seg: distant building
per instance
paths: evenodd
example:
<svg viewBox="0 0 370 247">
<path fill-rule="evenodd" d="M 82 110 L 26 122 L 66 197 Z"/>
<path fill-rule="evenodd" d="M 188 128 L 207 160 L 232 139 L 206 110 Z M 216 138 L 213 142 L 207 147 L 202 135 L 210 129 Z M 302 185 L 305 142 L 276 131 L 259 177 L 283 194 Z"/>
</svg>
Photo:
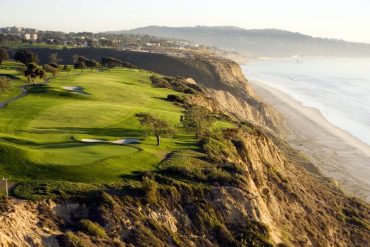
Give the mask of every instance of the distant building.
<svg viewBox="0 0 370 247">
<path fill-rule="evenodd" d="M 30 35 L 30 39 L 34 41 L 37 41 L 38 37 L 39 36 L 35 33 L 33 33 Z"/>
<path fill-rule="evenodd" d="M 13 32 L 16 33 L 20 33 L 22 31 L 22 27 L 20 27 L 14 26 L 12 29 Z"/>
<path fill-rule="evenodd" d="M 162 45 L 159 43 L 146 43 L 146 46 L 151 47 L 159 47 Z"/>
<path fill-rule="evenodd" d="M 23 37 L 25 40 L 30 40 L 31 38 L 31 34 L 27 33 L 25 33 Z"/>
</svg>

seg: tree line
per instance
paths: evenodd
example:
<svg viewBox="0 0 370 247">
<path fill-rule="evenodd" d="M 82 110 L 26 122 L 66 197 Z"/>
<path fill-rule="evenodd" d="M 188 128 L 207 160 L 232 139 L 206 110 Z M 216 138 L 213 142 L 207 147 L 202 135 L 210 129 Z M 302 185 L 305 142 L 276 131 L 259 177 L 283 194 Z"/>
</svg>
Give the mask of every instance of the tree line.
<svg viewBox="0 0 370 247">
<path fill-rule="evenodd" d="M 49 56 L 49 63 L 41 65 L 39 65 L 39 60 L 38 56 L 34 52 L 24 49 L 20 49 L 15 52 L 14 56 L 14 60 L 21 63 L 25 65 L 24 75 L 27 79 L 29 83 L 35 83 L 37 78 L 44 79 L 47 73 L 49 72 L 55 79 L 61 68 L 64 71 L 69 71 L 72 69 L 67 65 L 60 66 L 62 59 L 58 57 L 58 53 L 54 53 Z M 134 69 L 138 68 L 136 66 L 127 62 L 111 57 L 104 57 L 99 61 L 82 56 L 78 55 L 73 55 L 73 68 L 78 69 L 82 71 L 87 68 L 92 70 L 97 69 L 104 68 L 125 67 Z M 4 60 L 9 60 L 8 52 L 4 49 L 0 47 L 0 66 Z"/>
</svg>

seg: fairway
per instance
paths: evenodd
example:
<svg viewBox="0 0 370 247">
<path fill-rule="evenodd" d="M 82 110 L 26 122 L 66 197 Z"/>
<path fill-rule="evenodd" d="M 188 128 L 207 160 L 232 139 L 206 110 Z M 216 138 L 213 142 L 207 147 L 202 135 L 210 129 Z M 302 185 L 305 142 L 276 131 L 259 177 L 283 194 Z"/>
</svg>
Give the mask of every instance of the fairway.
<svg viewBox="0 0 370 247">
<path fill-rule="evenodd" d="M 162 138 L 160 147 L 156 146 L 155 138 L 146 136 L 134 114 L 141 112 L 148 112 L 170 122 L 174 126 L 178 124 L 183 109 L 166 100 L 167 94 L 180 94 L 169 89 L 157 88 L 152 87 L 150 79 L 152 72 L 120 68 L 115 69 L 96 71 L 81 71 L 60 72 L 56 79 L 49 79 L 48 84 L 34 87 L 28 86 L 29 94 L 22 98 L 9 104 L 0 110 L 0 175 L 12 176 L 16 181 L 31 180 L 56 180 L 93 183 L 107 183 L 120 181 L 122 176 L 134 174 L 135 172 L 156 169 L 156 165 L 169 153 L 175 150 L 186 148 L 191 149 L 197 147 L 193 134 L 186 133 L 181 129 L 177 129 L 177 134 L 172 138 Z M 25 78 L 19 73 L 8 68 L 15 65 L 9 63 L 6 68 L 1 69 L 1 74 L 10 74 L 19 78 L 12 81 L 12 87 L 8 94 L 3 94 L 0 98 L 0 102 L 20 92 L 19 86 L 26 83 Z M 105 143 L 84 143 L 78 140 L 87 139 L 97 139 L 111 141 L 126 138 L 136 138 L 140 140 L 139 144 L 117 145 Z M 77 87 L 83 88 L 83 94 L 64 89 L 66 87 Z"/>
</svg>

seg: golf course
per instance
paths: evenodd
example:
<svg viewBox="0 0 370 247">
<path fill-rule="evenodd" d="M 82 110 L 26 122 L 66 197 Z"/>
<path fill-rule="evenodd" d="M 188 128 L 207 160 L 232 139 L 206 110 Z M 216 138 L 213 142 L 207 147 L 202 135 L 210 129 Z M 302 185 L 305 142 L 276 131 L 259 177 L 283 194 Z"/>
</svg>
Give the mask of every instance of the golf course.
<svg viewBox="0 0 370 247">
<path fill-rule="evenodd" d="M 170 138 L 161 138 L 161 144 L 157 147 L 155 137 L 147 134 L 134 114 L 147 112 L 168 122 L 175 127 L 179 125 L 180 116 L 184 109 L 165 99 L 170 94 L 181 95 L 171 89 L 152 87 L 150 77 L 154 73 L 137 69 L 118 68 L 101 70 L 73 70 L 68 72 L 60 71 L 56 78 L 38 79 L 35 85 L 27 84 L 26 78 L 17 69 L 23 65 L 12 62 L 5 62 L 0 69 L 0 75 L 11 78 L 10 87 L 8 91 L 0 95 L 0 103 L 9 101 L 0 110 L 0 175 L 10 177 L 15 181 L 64 181 L 97 184 L 107 184 L 121 181 L 123 177 L 132 175 L 138 172 L 154 170 L 159 162 L 165 158 L 167 154 L 179 149 L 196 149 L 196 141 L 194 133 L 188 133 L 181 128 L 176 128 L 175 135 Z M 26 94 L 13 101 L 9 100 L 22 93 L 26 89 Z M 132 140 L 126 142 L 121 140 Z"/>
</svg>

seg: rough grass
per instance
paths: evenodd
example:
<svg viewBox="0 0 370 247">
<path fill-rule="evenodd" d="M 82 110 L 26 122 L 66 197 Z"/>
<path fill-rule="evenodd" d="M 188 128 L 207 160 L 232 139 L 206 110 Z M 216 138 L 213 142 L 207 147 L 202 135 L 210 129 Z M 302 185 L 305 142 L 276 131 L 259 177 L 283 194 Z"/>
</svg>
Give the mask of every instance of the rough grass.
<svg viewBox="0 0 370 247">
<path fill-rule="evenodd" d="M 75 183 L 58 181 L 54 181 L 46 180 L 48 181 L 38 180 L 28 181 L 18 183 L 12 190 L 13 194 L 21 198 L 31 200 L 37 200 L 47 198 L 55 199 L 56 198 L 60 198 L 68 200 L 78 199 L 85 198 L 99 194 L 103 188 L 102 187 L 84 183 Z"/>
<path fill-rule="evenodd" d="M 180 179 L 185 179 L 198 182 L 209 183 L 231 183 L 233 180 L 233 176 L 227 171 L 222 167 L 215 164 L 210 163 L 205 160 L 207 156 L 201 153 L 193 151 L 185 151 L 178 151 L 171 154 L 167 159 L 160 163 L 159 168 L 160 172 L 169 175 L 175 176 Z"/>
</svg>

